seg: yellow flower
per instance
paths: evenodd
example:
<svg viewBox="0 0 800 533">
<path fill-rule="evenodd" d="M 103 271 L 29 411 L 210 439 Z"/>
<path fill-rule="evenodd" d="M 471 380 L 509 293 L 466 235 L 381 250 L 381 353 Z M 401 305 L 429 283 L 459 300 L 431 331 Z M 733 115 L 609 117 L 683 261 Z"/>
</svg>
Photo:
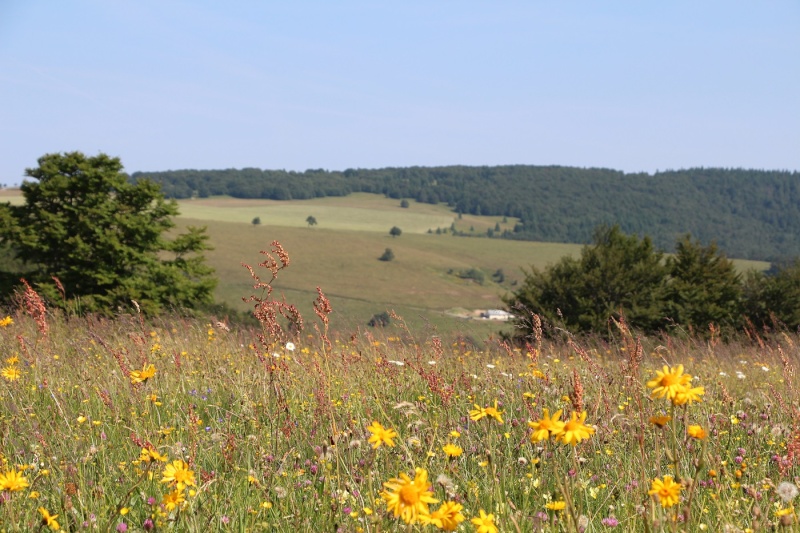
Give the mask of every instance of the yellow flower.
<svg viewBox="0 0 800 533">
<path fill-rule="evenodd" d="M 12 365 L 19 363 L 20 360 L 18 356 L 16 355 L 13 356 L 8 358 L 5 361 L 7 364 Z"/>
<path fill-rule="evenodd" d="M 13 381 L 20 378 L 21 374 L 20 370 L 15 366 L 7 366 L 0 371 L 0 375 L 4 378 L 9 381 Z"/>
<path fill-rule="evenodd" d="M 398 435 L 396 431 L 390 428 L 384 428 L 378 421 L 373 421 L 372 425 L 368 426 L 367 428 L 371 435 L 367 442 L 373 443 L 372 444 L 373 449 L 376 449 L 383 444 L 385 444 L 390 447 L 394 447 L 395 445 L 393 439 L 397 437 Z"/>
<path fill-rule="evenodd" d="M 494 522 L 494 514 L 488 514 L 482 509 L 479 510 L 480 516 L 471 519 L 471 523 L 476 526 L 476 533 L 498 533 L 498 528 Z"/>
<path fill-rule="evenodd" d="M 86 416 L 80 415 L 76 420 L 79 424 L 83 424 L 84 423 L 88 420 Z"/>
<path fill-rule="evenodd" d="M 166 465 L 161 482 L 166 483 L 175 484 L 178 490 L 182 490 L 187 486 L 195 486 L 195 481 L 194 472 L 188 468 L 188 464 L 184 461 L 176 458 L 172 463 Z"/>
<path fill-rule="evenodd" d="M 704 394 L 704 387 L 695 387 L 683 386 L 679 387 L 675 395 L 672 399 L 673 405 L 683 405 L 687 403 L 700 402 L 702 401 L 700 396 Z"/>
<path fill-rule="evenodd" d="M 13 324 L 13 320 L 10 316 L 6 316 L 6 317 L 0 320 L 0 327 L 4 328 L 12 324 Z"/>
<path fill-rule="evenodd" d="M 419 518 L 423 525 L 433 524 L 440 529 L 447 531 L 455 531 L 460 523 L 466 519 L 461 512 L 464 509 L 462 505 L 452 501 L 448 501 L 443 503 L 437 510 L 428 515 L 424 515 Z"/>
<path fill-rule="evenodd" d="M 139 459 L 140 461 L 148 463 L 154 461 L 166 462 L 168 458 L 165 456 L 160 454 L 156 449 L 142 448 Z"/>
<path fill-rule="evenodd" d="M 135 370 L 130 373 L 130 379 L 133 384 L 139 383 L 143 383 L 154 376 L 156 372 L 155 366 L 152 364 L 148 365 L 145 365 L 141 371 Z"/>
<path fill-rule="evenodd" d="M 430 514 L 428 505 L 439 502 L 430 493 L 431 484 L 427 479 L 427 471 L 416 467 L 413 481 L 406 473 L 400 473 L 398 478 L 393 478 L 384 483 L 385 490 L 380 494 L 387 504 L 387 508 L 395 517 L 399 517 L 407 524 L 414 524 L 422 517 Z"/>
<path fill-rule="evenodd" d="M 669 475 L 664 475 L 663 480 L 656 478 L 651 485 L 651 490 L 647 491 L 649 495 L 656 495 L 662 507 L 667 508 L 675 505 L 679 503 L 680 496 L 680 492 L 682 488 L 681 484 L 673 482 L 673 477 Z"/>
<path fill-rule="evenodd" d="M 687 434 L 691 437 L 696 439 L 701 440 L 705 439 L 707 435 L 706 431 L 699 425 L 689 425 L 687 428 Z"/>
<path fill-rule="evenodd" d="M 561 500 L 557 500 L 559 501 L 553 501 L 546 504 L 545 507 L 550 510 L 557 511 L 561 511 L 565 509 L 566 505 L 565 501 Z"/>
<path fill-rule="evenodd" d="M 499 424 L 503 424 L 502 411 L 497 410 L 498 402 L 496 399 L 493 406 L 483 407 L 483 408 L 476 404 L 475 405 L 475 409 L 470 411 L 470 418 L 474 421 L 478 421 L 486 417 L 494 418 Z"/>
<path fill-rule="evenodd" d="M 47 526 L 52 530 L 57 531 L 61 529 L 60 525 L 56 519 L 59 515 L 52 515 L 43 507 L 39 507 L 38 511 L 42 516 L 41 526 Z"/>
<path fill-rule="evenodd" d="M 533 443 L 545 440 L 551 437 L 555 437 L 563 433 L 564 429 L 565 423 L 560 420 L 562 414 L 562 410 L 556 411 L 551 417 L 547 408 L 543 409 L 543 418 L 537 421 L 529 421 L 528 424 L 534 431 L 531 436 L 531 442 Z"/>
<path fill-rule="evenodd" d="M 448 443 L 442 448 L 448 457 L 453 458 L 459 457 L 463 453 L 463 449 L 460 447 L 451 443 Z"/>
<path fill-rule="evenodd" d="M 664 364 L 662 371 L 657 371 L 657 377 L 647 383 L 647 387 L 654 389 L 651 393 L 652 397 L 665 398 L 672 400 L 679 391 L 692 380 L 691 376 L 683 373 L 684 369 L 683 365 L 679 365 L 670 368 Z"/>
<path fill-rule="evenodd" d="M 162 502 L 168 511 L 171 511 L 185 502 L 185 496 L 183 490 L 179 489 L 164 495 L 162 501 Z"/>
<path fill-rule="evenodd" d="M 667 415 L 662 415 L 660 416 L 653 416 L 649 418 L 649 422 L 658 427 L 663 427 L 672 420 L 672 417 Z"/>
<path fill-rule="evenodd" d="M 567 444 L 576 445 L 582 441 L 588 439 L 596 430 L 592 427 L 588 426 L 584 423 L 587 415 L 586 411 L 582 411 L 579 418 L 576 412 L 572 412 L 571 416 L 571 420 L 566 423 L 563 430 L 563 433 L 559 434 L 557 438 L 560 442 Z"/>
<path fill-rule="evenodd" d="M 13 492 L 23 490 L 29 486 L 27 479 L 22 474 L 22 472 L 18 472 L 13 469 L 3 474 L 0 474 L 0 491 L 6 491 Z"/>
</svg>

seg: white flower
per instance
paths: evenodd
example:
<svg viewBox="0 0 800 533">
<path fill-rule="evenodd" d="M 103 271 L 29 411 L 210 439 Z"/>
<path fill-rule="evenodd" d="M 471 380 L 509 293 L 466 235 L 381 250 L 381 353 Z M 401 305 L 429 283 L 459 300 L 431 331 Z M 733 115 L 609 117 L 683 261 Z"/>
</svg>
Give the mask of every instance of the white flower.
<svg viewBox="0 0 800 533">
<path fill-rule="evenodd" d="M 279 358 L 280 356 L 281 355 L 277 353 L 273 353 L 272 356 L 275 358 Z"/>
<path fill-rule="evenodd" d="M 295 346 L 294 343 L 290 342 L 287 342 L 285 346 L 285 349 L 291 352 L 295 350 Z"/>
<path fill-rule="evenodd" d="M 736 377 L 739 379 L 745 379 L 745 374 L 740 371 L 737 371 L 736 373 Z"/>
<path fill-rule="evenodd" d="M 770 370 L 767 366 L 763 366 L 761 367 L 763 371 L 768 371 Z"/>
<path fill-rule="evenodd" d="M 427 364 L 431 365 L 435 365 L 437 364 L 435 360 L 432 360 L 427 362 L 429 363 Z"/>
<path fill-rule="evenodd" d="M 723 372 L 720 372 L 719 375 L 725 377 L 727 376 L 727 373 Z"/>
<path fill-rule="evenodd" d="M 789 482 L 784 481 L 779 484 L 776 489 L 776 492 L 781 499 L 782 499 L 784 503 L 788 503 L 792 501 L 800 492 L 797 487 L 793 484 Z"/>
<path fill-rule="evenodd" d="M 495 365 L 491 364 L 487 364 L 486 367 L 490 369 L 494 369 L 495 367 Z"/>
<path fill-rule="evenodd" d="M 387 362 L 391 364 L 393 364 L 397 366 L 404 366 L 404 363 L 400 361 L 392 360 L 388 360 Z"/>
</svg>

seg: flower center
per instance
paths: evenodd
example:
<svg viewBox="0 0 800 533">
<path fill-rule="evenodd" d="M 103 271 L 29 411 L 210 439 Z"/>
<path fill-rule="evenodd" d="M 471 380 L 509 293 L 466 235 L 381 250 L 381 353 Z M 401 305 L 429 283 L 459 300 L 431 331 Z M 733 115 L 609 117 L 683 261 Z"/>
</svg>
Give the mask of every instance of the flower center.
<svg viewBox="0 0 800 533">
<path fill-rule="evenodd" d="M 412 506 L 419 502 L 419 493 L 413 485 L 409 484 L 401 488 L 399 492 L 400 499 L 405 505 Z"/>
<path fill-rule="evenodd" d="M 661 380 L 661 385 L 664 387 L 670 387 L 679 383 L 680 381 L 680 377 L 672 374 L 666 374 Z"/>
</svg>

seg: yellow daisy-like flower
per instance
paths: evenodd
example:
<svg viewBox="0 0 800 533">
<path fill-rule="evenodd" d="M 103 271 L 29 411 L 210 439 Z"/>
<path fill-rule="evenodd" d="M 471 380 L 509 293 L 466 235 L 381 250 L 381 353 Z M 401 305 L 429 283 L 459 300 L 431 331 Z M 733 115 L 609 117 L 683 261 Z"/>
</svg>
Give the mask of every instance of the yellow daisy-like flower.
<svg viewBox="0 0 800 533">
<path fill-rule="evenodd" d="M 399 517 L 407 524 L 413 524 L 420 520 L 422 516 L 430 515 L 428 504 L 438 503 L 430 491 L 431 485 L 427 478 L 427 471 L 416 467 L 413 481 L 406 473 L 400 473 L 398 478 L 393 478 L 384 483 L 385 490 L 380 494 L 387 504 L 387 508 L 395 517 Z"/>
<path fill-rule="evenodd" d="M 130 372 L 130 379 L 133 384 L 139 383 L 143 383 L 154 376 L 156 372 L 155 366 L 153 364 L 145 365 L 141 371 L 137 370 Z"/>
<path fill-rule="evenodd" d="M 672 399 L 673 404 L 677 406 L 679 405 L 690 404 L 694 402 L 700 402 L 702 401 L 700 397 L 704 394 L 704 386 L 696 387 L 682 386 L 677 391 Z"/>
<path fill-rule="evenodd" d="M 562 433 L 557 436 L 557 439 L 564 444 L 576 445 L 582 441 L 588 439 L 596 430 L 592 427 L 588 426 L 584 424 L 587 414 L 585 410 L 578 416 L 577 412 L 572 412 L 570 421 L 566 422 Z"/>
<path fill-rule="evenodd" d="M 654 389 L 651 393 L 651 397 L 665 398 L 672 400 L 681 389 L 692 380 L 692 376 L 684 373 L 684 368 L 682 364 L 673 367 L 669 367 L 664 365 L 662 370 L 657 372 L 656 377 L 647 383 L 647 387 Z"/>
<path fill-rule="evenodd" d="M 6 317 L 0 320 L 0 327 L 4 328 L 14 323 L 13 319 L 9 316 L 6 316 Z"/>
<path fill-rule="evenodd" d="M 648 491 L 648 494 L 657 496 L 658 500 L 663 508 L 667 508 L 678 504 L 680 499 L 680 493 L 682 488 L 681 484 L 674 482 L 673 477 L 669 475 L 664 475 L 663 480 L 656 478 L 651 485 L 651 490 Z"/>
<path fill-rule="evenodd" d="M 493 406 L 481 407 L 476 404 L 474 405 L 475 409 L 470 411 L 470 418 L 474 421 L 478 421 L 484 418 L 489 417 L 494 418 L 499 424 L 503 424 L 502 411 L 498 411 L 498 402 L 496 399 Z"/>
<path fill-rule="evenodd" d="M 488 514 L 482 509 L 479 510 L 480 516 L 471 519 L 471 523 L 476 526 L 476 533 L 498 533 L 498 528 L 494 521 L 495 519 L 494 514 Z"/>
<path fill-rule="evenodd" d="M 196 486 L 194 472 L 188 468 L 188 464 L 184 461 L 179 459 L 178 458 L 165 466 L 161 482 L 166 483 L 175 484 L 178 490 L 182 490 L 187 486 Z"/>
<path fill-rule="evenodd" d="M 185 502 L 185 496 L 183 490 L 176 490 L 163 496 L 162 502 L 167 510 L 171 511 L 178 507 Z"/>
<path fill-rule="evenodd" d="M 531 436 L 531 442 L 534 443 L 546 440 L 551 437 L 556 437 L 564 432 L 565 423 L 560 420 L 563 410 L 556 411 L 551 417 L 547 408 L 543 409 L 543 418 L 537 421 L 529 421 L 528 424 L 534 431 Z"/>
<path fill-rule="evenodd" d="M 653 416 L 649 418 L 649 422 L 658 427 L 663 427 L 672 420 L 672 417 L 667 415 L 661 415 L 659 416 Z"/>
<path fill-rule="evenodd" d="M 564 500 L 558 500 L 556 501 L 548 502 L 545 506 L 547 509 L 555 511 L 561 511 L 565 509 L 566 508 L 566 504 Z"/>
<path fill-rule="evenodd" d="M 6 491 L 10 492 L 21 491 L 29 486 L 27 479 L 22 473 L 13 469 L 0 475 L 0 491 Z"/>
<path fill-rule="evenodd" d="M 372 434 L 368 440 L 372 445 L 373 449 L 376 449 L 383 444 L 391 447 L 395 446 L 393 439 L 397 437 L 398 435 L 396 431 L 390 428 L 384 428 L 379 422 L 375 421 L 371 425 L 367 427 L 368 431 Z"/>
<path fill-rule="evenodd" d="M 168 458 L 164 455 L 161 455 L 156 449 L 142 448 L 139 459 L 140 461 L 148 463 L 154 461 L 166 462 Z"/>
<path fill-rule="evenodd" d="M 21 377 L 21 373 L 18 367 L 11 365 L 4 368 L 0 371 L 0 375 L 4 378 L 9 381 L 13 381 L 18 379 Z"/>
<path fill-rule="evenodd" d="M 696 439 L 701 440 L 705 439 L 707 435 L 706 431 L 699 425 L 689 425 L 687 428 L 687 434 L 691 437 Z"/>
<path fill-rule="evenodd" d="M 61 529 L 60 525 L 56 519 L 60 515 L 52 515 L 43 507 L 39 507 L 38 511 L 42 516 L 41 526 L 45 526 L 50 528 L 52 530 L 57 531 Z"/>
<path fill-rule="evenodd" d="M 459 446 L 455 445 L 451 443 L 447 443 L 442 449 L 449 458 L 456 458 L 463 454 L 463 449 Z"/>
<path fill-rule="evenodd" d="M 447 531 L 455 531 L 460 523 L 464 521 L 466 517 L 460 512 L 464 509 L 462 505 L 452 501 L 443 502 L 440 507 L 429 515 L 424 515 L 420 517 L 420 522 L 424 525 L 432 524 L 440 529 Z"/>
<path fill-rule="evenodd" d="M 10 365 L 14 365 L 19 363 L 20 360 L 17 354 L 6 359 L 5 362 Z"/>
</svg>

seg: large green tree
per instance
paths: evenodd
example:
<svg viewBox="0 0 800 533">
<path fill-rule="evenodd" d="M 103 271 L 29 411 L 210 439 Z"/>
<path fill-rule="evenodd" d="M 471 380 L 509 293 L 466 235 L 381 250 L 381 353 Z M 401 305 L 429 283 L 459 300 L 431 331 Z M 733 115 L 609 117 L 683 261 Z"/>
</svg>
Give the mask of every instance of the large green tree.
<svg viewBox="0 0 800 533">
<path fill-rule="evenodd" d="M 719 326 L 736 327 L 742 320 L 742 280 L 732 261 L 726 258 L 713 243 L 706 246 L 686 235 L 677 242 L 675 254 L 667 259 L 670 277 L 666 293 L 666 317 L 676 324 L 706 331 L 710 323 Z"/>
<path fill-rule="evenodd" d="M 505 301 L 513 313 L 520 314 L 520 307 L 576 332 L 607 331 L 610 317 L 623 314 L 632 327 L 648 330 L 657 329 L 663 318 L 663 295 L 666 288 L 667 268 L 663 260 L 663 254 L 655 249 L 650 239 L 624 234 L 618 226 L 602 226 L 595 231 L 593 243 L 584 247 L 579 259 L 567 257 L 543 270 L 534 269 L 528 273 L 521 287 Z M 523 316 L 519 324 L 525 330 L 526 320 Z"/>
<path fill-rule="evenodd" d="M 173 217 L 178 214 L 177 203 L 165 200 L 158 185 L 148 180 L 130 183 L 119 159 L 102 154 L 90 158 L 79 152 L 45 155 L 38 160 L 38 167 L 26 169 L 26 175 L 37 181 L 25 181 L 21 188 L 26 203 L 20 205 L 0 204 L 0 238 L 29 268 L 26 277 L 35 281 L 42 294 L 52 302 L 62 304 L 80 312 L 107 312 L 136 300 L 145 312 L 155 313 L 167 308 L 191 308 L 211 302 L 216 280 L 202 253 L 209 248 L 204 228 L 189 227 L 186 233 L 167 238 L 174 226 Z"/>
<path fill-rule="evenodd" d="M 744 281 L 744 303 L 747 316 L 754 325 L 760 329 L 765 328 L 769 329 L 784 327 L 794 331 L 800 330 L 800 259 L 796 258 L 793 260 L 773 265 L 769 272 L 750 272 Z"/>
</svg>

